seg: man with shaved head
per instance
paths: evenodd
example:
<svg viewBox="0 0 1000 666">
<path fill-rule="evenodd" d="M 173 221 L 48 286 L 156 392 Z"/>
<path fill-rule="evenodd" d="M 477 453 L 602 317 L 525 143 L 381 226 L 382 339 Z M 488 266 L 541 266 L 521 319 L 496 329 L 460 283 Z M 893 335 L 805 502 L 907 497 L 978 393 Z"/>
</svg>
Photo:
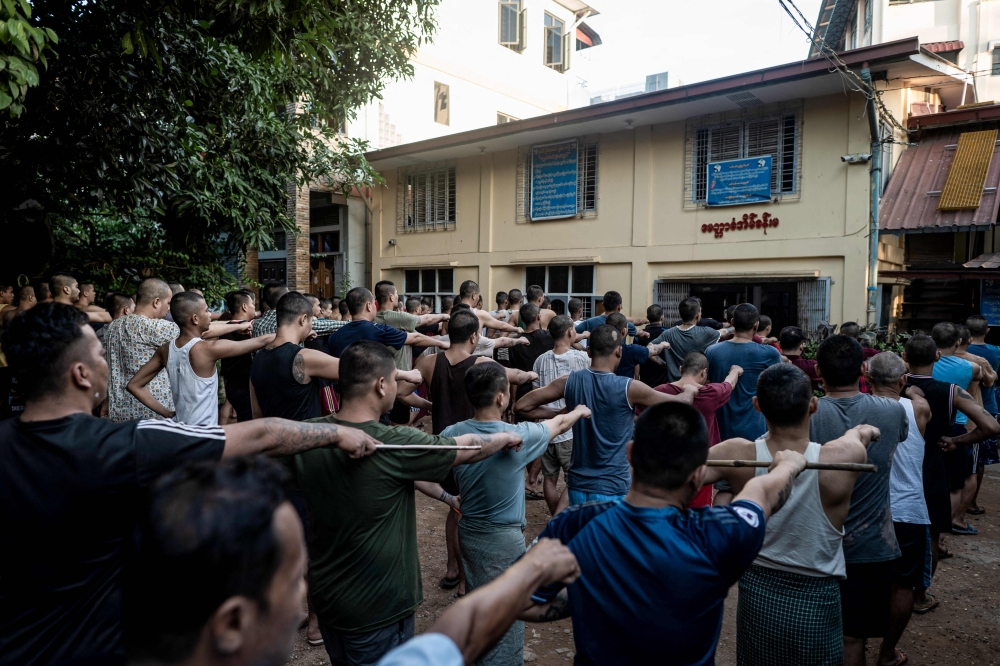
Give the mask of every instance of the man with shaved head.
<svg viewBox="0 0 1000 666">
<path fill-rule="evenodd" d="M 63 273 L 57 273 L 51 277 L 49 285 L 54 301 L 68 305 L 77 305 L 81 295 L 81 290 L 77 280 L 73 276 Z M 111 321 L 111 316 L 102 309 L 81 307 L 91 323 L 106 323 Z M 93 293 L 93 286 L 89 284 L 91 296 Z"/>
</svg>

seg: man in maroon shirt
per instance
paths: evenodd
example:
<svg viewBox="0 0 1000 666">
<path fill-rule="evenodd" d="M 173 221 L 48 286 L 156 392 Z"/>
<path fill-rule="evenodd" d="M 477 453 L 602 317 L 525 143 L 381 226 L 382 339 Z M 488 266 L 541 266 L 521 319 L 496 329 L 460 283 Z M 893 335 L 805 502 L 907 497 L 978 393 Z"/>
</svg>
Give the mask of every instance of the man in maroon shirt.
<svg viewBox="0 0 1000 666">
<path fill-rule="evenodd" d="M 780 351 L 792 364 L 800 368 L 811 379 L 813 391 L 820 389 L 822 385 L 822 381 L 816 369 L 818 364 L 816 360 L 805 359 L 802 356 L 807 340 L 801 328 L 794 326 L 787 326 L 780 331 L 779 339 Z"/>
<path fill-rule="evenodd" d="M 743 372 L 741 366 L 733 365 L 724 381 L 720 383 L 708 383 L 708 373 L 709 361 L 705 354 L 693 350 L 684 357 L 681 368 L 681 376 L 678 381 L 657 386 L 654 390 L 671 395 L 677 395 L 684 392 L 684 387 L 690 385 L 699 387 L 694 399 L 693 405 L 703 416 L 708 427 L 709 439 L 709 446 L 713 446 L 722 440 L 716 416 L 716 411 L 729 401 L 732 391 Z M 706 485 L 691 501 L 689 508 L 712 506 L 712 485 Z"/>
</svg>

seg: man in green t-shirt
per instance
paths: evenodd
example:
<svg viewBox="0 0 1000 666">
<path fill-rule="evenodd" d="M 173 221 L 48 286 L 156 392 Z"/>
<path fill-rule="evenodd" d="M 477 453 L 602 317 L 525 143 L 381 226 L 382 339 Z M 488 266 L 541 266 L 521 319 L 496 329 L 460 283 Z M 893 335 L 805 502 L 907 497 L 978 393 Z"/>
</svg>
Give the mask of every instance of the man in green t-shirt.
<svg viewBox="0 0 1000 666">
<path fill-rule="evenodd" d="M 418 326 L 426 326 L 449 320 L 449 314 L 432 314 L 418 315 L 395 310 L 399 299 L 398 293 L 393 282 L 385 280 L 376 283 L 374 292 L 378 308 L 374 322 L 388 325 L 413 334 Z M 397 368 L 404 371 L 412 370 L 412 352 L 409 344 L 398 349 L 388 348 L 394 357 Z"/>
<path fill-rule="evenodd" d="M 384 345 L 371 341 L 358 341 L 349 346 L 340 358 L 341 412 L 317 421 L 355 426 L 385 444 L 482 446 L 480 450 L 378 450 L 366 459 L 371 464 L 357 464 L 346 455 L 296 456 L 296 474 L 306 500 L 310 522 L 309 555 L 309 593 L 332 664 L 376 663 L 385 652 L 414 636 L 414 611 L 423 600 L 416 534 L 414 480 L 441 482 L 453 466 L 480 461 L 505 448 L 519 448 L 523 440 L 515 433 L 471 434 L 453 438 L 430 435 L 411 428 L 386 426 L 377 422 L 392 404 L 396 394 L 394 359 Z"/>
</svg>

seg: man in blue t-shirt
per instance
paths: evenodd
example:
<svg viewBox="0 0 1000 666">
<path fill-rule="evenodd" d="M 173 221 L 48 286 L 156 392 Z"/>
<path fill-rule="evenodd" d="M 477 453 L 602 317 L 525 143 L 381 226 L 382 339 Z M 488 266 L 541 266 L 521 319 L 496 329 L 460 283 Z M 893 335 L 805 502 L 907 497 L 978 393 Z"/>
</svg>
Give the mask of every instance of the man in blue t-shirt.
<svg viewBox="0 0 1000 666">
<path fill-rule="evenodd" d="M 754 409 L 753 400 L 759 375 L 770 366 L 781 362 L 781 355 L 774 347 L 753 342 L 759 323 L 759 312 L 753 304 L 745 303 L 736 307 L 732 319 L 735 331 L 732 339 L 708 347 L 705 352 L 709 360 L 709 382 L 716 383 L 724 381 L 731 367 L 737 365 L 745 369 L 741 379 L 733 391 L 730 401 L 718 411 L 721 439 L 742 438 L 754 441 L 767 431 L 764 415 Z"/>
<path fill-rule="evenodd" d="M 700 489 L 707 470 L 708 429 L 697 409 L 681 404 L 663 404 L 645 410 L 636 423 L 634 440 L 627 446 L 634 477 L 626 499 L 569 508 L 552 519 L 539 538 L 555 537 L 567 545 L 579 562 L 581 577 L 568 587 L 568 597 L 562 597 L 555 586 L 540 589 L 533 597 L 536 604 L 521 616 L 527 620 L 551 619 L 568 614 L 572 616 L 578 663 L 598 664 L 629 663 L 714 664 L 726 594 L 755 558 L 763 543 L 766 521 L 786 501 L 785 490 L 805 467 L 805 457 L 795 451 L 779 451 L 770 472 L 749 481 L 732 504 L 724 507 L 684 510 Z"/>
<path fill-rule="evenodd" d="M 584 333 L 589 331 L 593 331 L 596 327 L 607 323 L 607 317 L 615 312 L 621 312 L 623 300 L 620 294 L 615 291 L 609 291 L 604 294 L 602 304 L 605 311 L 604 314 L 592 317 L 588 319 L 577 323 L 576 328 L 577 333 Z M 628 324 L 628 335 L 633 336 L 637 336 L 641 338 L 648 337 L 649 334 L 644 331 L 637 331 L 634 323 L 630 321 Z M 641 325 L 649 322 L 643 318 L 635 322 Z"/>
<path fill-rule="evenodd" d="M 645 346 L 633 343 L 629 344 L 626 339 L 628 322 L 624 315 L 617 311 L 607 316 L 607 324 L 618 330 L 622 337 L 622 356 L 614 374 L 624 377 L 635 378 L 635 368 L 649 360 L 665 366 L 664 362 L 659 358 L 659 354 L 670 347 L 670 343 L 662 342 Z"/>
<path fill-rule="evenodd" d="M 388 325 L 374 323 L 378 308 L 373 294 L 364 287 L 358 287 L 349 291 L 345 298 L 351 317 L 351 322 L 342 327 L 329 337 L 326 349 L 328 354 L 339 358 L 349 345 L 360 340 L 368 340 L 375 341 L 397 350 L 406 345 L 422 347 L 439 347 L 446 350 L 449 346 L 449 342 L 414 332 L 406 332 Z"/>
<path fill-rule="evenodd" d="M 1000 347 L 986 343 L 985 339 L 990 330 L 987 319 L 980 315 L 973 315 L 966 320 L 966 325 L 970 332 L 971 342 L 967 349 L 968 353 L 984 358 L 990 365 L 995 372 L 1000 371 Z M 976 487 L 968 513 L 974 515 L 985 513 L 985 509 L 979 506 L 977 501 L 983 478 L 985 466 L 1000 463 L 1000 453 L 996 439 L 992 438 L 980 442 L 976 471 Z M 996 395 L 996 386 L 982 386 L 983 407 L 995 418 L 1000 411 Z"/>
</svg>

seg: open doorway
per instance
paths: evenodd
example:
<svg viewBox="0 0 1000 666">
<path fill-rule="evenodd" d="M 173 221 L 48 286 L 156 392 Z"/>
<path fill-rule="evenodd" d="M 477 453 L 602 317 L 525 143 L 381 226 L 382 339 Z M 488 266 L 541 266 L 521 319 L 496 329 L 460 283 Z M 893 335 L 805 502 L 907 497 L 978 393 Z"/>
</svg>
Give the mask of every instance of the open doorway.
<svg viewBox="0 0 1000 666">
<path fill-rule="evenodd" d="M 690 283 L 690 294 L 701 299 L 703 306 L 703 316 L 713 318 L 721 321 L 725 320 L 726 309 L 731 305 L 743 303 L 750 303 L 756 306 L 761 313 L 770 317 L 773 323 L 772 333 L 776 335 L 784 326 L 799 325 L 797 299 L 798 283 L 792 282 L 760 283 Z"/>
</svg>

